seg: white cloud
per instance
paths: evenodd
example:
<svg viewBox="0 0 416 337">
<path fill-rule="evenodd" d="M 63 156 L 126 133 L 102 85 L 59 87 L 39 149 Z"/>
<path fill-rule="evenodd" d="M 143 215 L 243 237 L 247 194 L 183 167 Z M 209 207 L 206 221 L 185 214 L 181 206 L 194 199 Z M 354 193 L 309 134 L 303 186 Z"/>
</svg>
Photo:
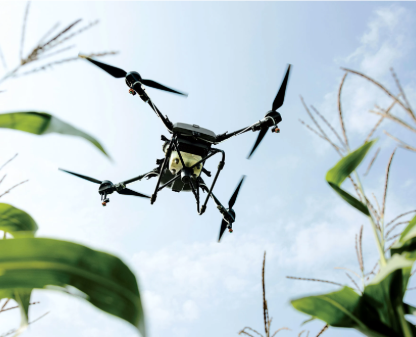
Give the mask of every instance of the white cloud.
<svg viewBox="0 0 416 337">
<path fill-rule="evenodd" d="M 414 24 L 414 20 L 409 12 L 395 4 L 376 9 L 368 25 L 367 29 L 360 38 L 359 46 L 349 56 L 342 58 L 338 58 L 334 61 L 340 66 L 359 71 L 373 78 L 384 85 L 396 95 L 398 91 L 390 71 L 391 67 L 399 68 L 414 47 L 414 32 L 411 28 Z M 375 85 L 362 78 L 352 74 L 348 74 L 343 89 L 341 98 L 344 120 L 348 136 L 352 140 L 352 147 L 358 146 L 367 136 L 380 117 L 368 112 L 377 105 L 385 109 L 391 104 L 392 100 Z M 339 118 L 336 112 L 339 85 L 342 74 L 339 78 L 333 90 L 325 95 L 324 101 L 317 105 L 319 109 L 339 131 Z M 410 83 L 402 83 L 410 103 L 416 99 L 414 85 Z M 391 111 L 398 116 L 406 118 L 405 114 L 401 108 L 397 106 Z M 397 126 L 388 121 L 383 121 L 379 130 L 383 129 L 388 125 L 396 129 Z M 355 139 L 359 141 L 354 143 Z"/>
<path fill-rule="evenodd" d="M 246 232 L 230 235 L 220 244 L 215 242 L 186 244 L 175 243 L 154 252 L 144 251 L 135 254 L 133 258 L 134 269 L 140 271 L 140 285 L 145 289 L 143 299 L 150 325 L 150 329 L 155 335 L 161 329 L 179 328 L 181 322 L 187 324 L 201 318 L 200 313 L 226 305 L 239 309 L 241 303 L 260 298 L 261 264 L 263 252 L 267 250 L 266 277 L 273 280 L 268 287 L 268 293 L 294 297 L 306 292 L 332 290 L 331 286 L 325 284 L 286 280 L 284 276 L 289 275 L 330 279 L 346 283 L 345 274 L 333 270 L 335 266 L 344 266 L 357 269 L 354 251 L 354 238 L 363 219 L 358 211 L 352 211 L 351 207 L 330 196 L 324 199 L 311 198 L 302 214 L 292 219 L 282 219 L 271 223 L 258 222 L 255 227 L 250 228 L 244 227 Z M 365 250 L 371 264 L 374 259 L 371 243 Z M 371 230 L 365 230 L 365 239 L 371 242 Z"/>
<path fill-rule="evenodd" d="M 383 76 L 393 64 L 406 54 L 413 46 L 413 42 L 412 35 L 408 29 L 411 19 L 410 14 L 403 8 L 395 5 L 381 8 L 375 11 L 374 16 L 368 24 L 368 29 L 362 36 L 360 40 L 360 46 L 344 60 L 348 62 L 358 61 L 362 70 L 367 72 L 372 76 Z"/>
</svg>

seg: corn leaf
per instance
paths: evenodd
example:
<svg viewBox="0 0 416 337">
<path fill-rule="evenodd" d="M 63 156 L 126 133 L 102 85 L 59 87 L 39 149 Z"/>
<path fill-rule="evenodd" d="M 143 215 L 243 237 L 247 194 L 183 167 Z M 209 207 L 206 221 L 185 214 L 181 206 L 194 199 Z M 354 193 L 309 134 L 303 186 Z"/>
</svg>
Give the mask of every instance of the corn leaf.
<svg viewBox="0 0 416 337">
<path fill-rule="evenodd" d="M 365 157 L 367 153 L 376 141 L 374 140 L 370 142 L 367 142 L 359 148 L 341 159 L 333 168 L 328 171 L 326 176 L 326 180 L 338 186 L 340 186 L 345 179 L 356 169 Z"/>
<path fill-rule="evenodd" d="M 366 205 L 350 194 L 344 190 L 340 188 L 341 185 L 345 180 L 348 176 L 350 176 L 363 160 L 370 149 L 376 140 L 366 143 L 362 146 L 341 159 L 336 165 L 327 172 L 326 179 L 330 186 L 346 201 L 361 212 L 368 216 L 369 215 L 369 211 Z"/>
<path fill-rule="evenodd" d="M 43 289 L 48 288 L 56 290 L 66 290 L 74 294 L 73 288 L 77 289 L 80 295 L 99 309 L 123 319 L 132 324 L 145 336 L 144 316 L 136 278 L 127 266 L 118 258 L 109 254 L 91 249 L 81 245 L 69 242 L 42 238 L 18 238 L 20 239 L 0 240 L 0 293 L 11 292 L 15 289 L 22 291 L 29 291 L 33 289 Z"/>
<path fill-rule="evenodd" d="M 19 328 L 16 332 L 14 336 L 15 337 L 22 333 L 27 328 L 28 324 L 28 316 L 29 306 L 31 294 L 31 289 L 0 289 L 0 299 L 8 298 L 14 300 L 18 305 L 20 310 L 21 316 L 21 323 Z"/>
<path fill-rule="evenodd" d="M 346 287 L 338 291 L 322 295 L 307 297 L 293 300 L 292 304 L 297 310 L 324 321 L 330 325 L 336 327 L 353 328 L 370 337 L 391 337 L 416 336 L 416 328 L 408 324 L 400 313 L 412 313 L 415 308 L 403 303 L 403 298 L 410 275 L 413 262 L 400 255 L 396 255 L 388 261 L 386 266 L 381 269 L 379 273 L 364 290 L 362 295 L 357 294 L 353 289 Z"/>
<path fill-rule="evenodd" d="M 0 230 L 4 231 L 11 234 L 15 237 L 33 237 L 37 231 L 38 227 L 36 223 L 30 215 L 22 210 L 15 207 L 11 205 L 4 203 L 0 203 Z"/>
<path fill-rule="evenodd" d="M 400 255 L 394 255 L 373 279 L 370 284 L 366 286 L 363 296 L 364 296 L 366 303 L 371 303 L 371 306 L 377 310 L 378 316 L 381 322 L 391 328 L 399 336 L 405 336 L 402 324 L 405 317 L 399 312 L 405 312 L 403 299 L 407 286 L 410 275 L 413 262 Z M 414 328 L 413 335 L 416 336 Z"/>
<path fill-rule="evenodd" d="M 416 260 L 416 215 L 409 223 L 402 233 L 397 243 L 395 243 L 391 249 L 391 255 L 398 254 L 402 254 L 413 261 Z"/>
<path fill-rule="evenodd" d="M 50 133 L 56 133 L 81 137 L 89 141 L 103 153 L 110 158 L 100 143 L 93 137 L 82 131 L 59 119 L 47 113 L 30 111 L 28 112 L 17 112 L 0 114 L 0 128 L 5 128 L 23 131 L 37 135 L 42 135 Z"/>
<path fill-rule="evenodd" d="M 370 215 L 367 206 L 350 194 L 336 185 L 333 184 L 329 182 L 329 184 L 338 194 L 342 198 L 351 205 L 363 213 L 368 216 Z"/>
</svg>

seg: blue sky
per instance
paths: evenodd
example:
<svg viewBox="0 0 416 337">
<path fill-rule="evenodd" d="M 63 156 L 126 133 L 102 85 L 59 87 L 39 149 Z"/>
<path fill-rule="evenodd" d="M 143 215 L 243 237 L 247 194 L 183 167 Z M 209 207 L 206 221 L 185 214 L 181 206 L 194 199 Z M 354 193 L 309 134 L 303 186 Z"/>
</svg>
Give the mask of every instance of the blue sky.
<svg viewBox="0 0 416 337">
<path fill-rule="evenodd" d="M 216 187 L 216 195 L 226 203 L 243 173 L 247 175 L 235 207 L 237 218 L 233 235 L 225 235 L 221 244 L 216 243 L 221 217 L 211 202 L 204 216 L 197 215 L 192 194 L 161 193 L 153 207 L 145 200 L 114 195 L 107 209 L 101 206 L 95 185 L 57 171 L 58 166 L 115 183 L 155 168 L 155 160 L 162 157 L 160 135 L 167 133 L 150 108 L 136 97 L 131 96 L 122 80 L 116 80 L 82 60 L 23 78 L 6 82 L 1 88 L 1 111 L 37 110 L 49 112 L 97 137 L 115 160 L 113 164 L 82 139 L 53 135 L 39 137 L 7 130 L 1 130 L 0 160 L 5 161 L 17 152 L 19 156 L 5 171 L 8 175 L 2 189 L 27 178 L 31 181 L 2 199 L 29 212 L 39 224 L 39 236 L 71 240 L 118 255 L 136 272 L 146 310 L 149 336 L 233 336 L 246 326 L 262 330 L 261 265 L 263 252 L 267 250 L 266 283 L 269 308 L 275 329 L 286 326 L 292 329 L 278 334 L 296 335 L 305 328 L 316 334 L 324 324 L 316 321 L 300 329 L 299 324 L 307 317 L 291 309 L 289 300 L 303 295 L 335 290 L 329 285 L 287 280 L 286 275 L 322 278 L 349 283 L 344 273 L 333 267 L 358 268 L 355 258 L 354 237 L 364 222 L 364 248 L 366 269 L 371 269 L 377 258 L 370 227 L 360 215 L 336 197 L 324 181 L 325 172 L 339 159 L 334 151 L 300 124 L 298 119 L 308 120 L 298 95 L 315 106 L 338 128 L 336 99 L 343 66 L 365 72 L 397 92 L 389 73 L 389 67 L 394 67 L 414 107 L 416 102 L 415 67 L 415 4 L 410 2 L 45 2 L 34 2 L 29 16 L 26 51 L 57 21 L 64 25 L 82 17 L 86 23 L 99 18 L 100 24 L 77 39 L 77 47 L 66 55 L 114 50 L 121 52 L 103 61 L 190 93 L 187 99 L 151 89 L 147 90 L 157 106 L 174 122 L 194 123 L 220 133 L 236 130 L 261 119 L 270 108 L 289 62 L 293 68 L 283 108 L 280 135 L 268 133 L 251 160 L 245 159 L 258 134 L 248 133 L 218 146 L 226 152 L 226 164 Z M 34 318 L 49 310 L 49 315 L 29 328 L 27 336 L 136 336 L 134 329 L 124 322 L 106 315 L 84 302 L 55 292 L 35 291 L 34 298 L 42 303 L 30 309 Z M 378 118 L 367 112 L 375 105 L 386 106 L 390 103 L 383 94 L 360 79 L 348 75 L 343 97 L 346 126 L 353 147 L 359 146 Z M 390 191 L 387 201 L 387 218 L 411 209 L 416 199 L 415 156 L 399 148 L 392 165 Z M 17 62 L 24 2 L 0 2 L 0 45 L 10 68 Z M 380 132 L 378 164 L 363 184 L 381 198 L 385 167 L 395 144 Z M 18 324 L 17 311 L 0 315 L 0 324 L 5 332 Z M 411 143 L 413 135 L 387 122 L 379 130 L 387 129 Z M 156 180 L 131 184 L 132 189 L 151 194 Z M 359 335 L 348 330 L 329 329 L 327 336 L 350 336 Z M 216 163 L 210 162 L 206 168 L 214 170 Z M 410 294 L 408 301 L 415 303 L 416 297 Z"/>
</svg>

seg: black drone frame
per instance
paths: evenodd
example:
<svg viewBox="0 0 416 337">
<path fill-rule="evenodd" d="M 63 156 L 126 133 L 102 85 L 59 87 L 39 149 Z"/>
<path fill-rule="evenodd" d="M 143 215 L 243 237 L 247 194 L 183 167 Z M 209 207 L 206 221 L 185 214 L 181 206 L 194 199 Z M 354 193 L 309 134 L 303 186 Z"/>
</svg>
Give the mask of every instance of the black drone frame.
<svg viewBox="0 0 416 337">
<path fill-rule="evenodd" d="M 201 215 L 205 212 L 209 197 L 212 196 L 218 205 L 221 205 L 216 197 L 212 193 L 220 172 L 223 168 L 225 164 L 225 153 L 222 149 L 211 148 L 206 156 L 191 166 L 187 167 L 179 150 L 179 144 L 177 139 L 177 135 L 173 133 L 172 137 L 163 162 L 159 168 L 145 174 L 125 181 L 121 183 L 121 186 L 125 186 L 130 183 L 141 180 L 146 177 L 150 178 L 156 176 L 155 172 L 158 172 L 158 180 L 154 192 L 150 199 L 152 205 L 155 202 L 159 191 L 172 184 L 180 178 L 185 184 L 189 184 L 196 200 L 197 206 L 197 212 Z M 193 168 L 202 163 L 204 164 L 206 160 L 218 153 L 223 154 L 218 165 L 218 168 L 211 186 L 209 189 L 200 176 L 193 180 L 192 176 Z M 183 168 L 171 179 L 161 186 L 160 186 L 163 173 L 167 166 L 173 148 L 177 151 Z M 205 192 L 209 192 L 201 208 L 200 207 L 200 195 L 199 191 L 200 187 Z M 211 173 L 205 170 L 203 172 L 209 176 Z"/>
<path fill-rule="evenodd" d="M 249 131 L 260 131 L 248 158 L 252 155 L 264 137 L 270 127 L 272 132 L 279 133 L 278 123 L 282 121 L 281 115 L 277 111 L 283 104 L 286 88 L 288 81 L 290 69 L 289 65 L 282 83 L 272 105 L 272 109 L 267 113 L 263 119 L 251 125 L 231 133 L 226 132 L 216 136 L 214 141 L 200 138 L 198 132 L 193 132 L 193 137 L 197 140 L 210 144 L 207 155 L 191 166 L 187 167 L 179 150 L 180 145 L 178 139 L 179 133 L 175 132 L 174 126 L 166 114 L 165 117 L 152 101 L 143 86 L 147 86 L 177 94 L 187 96 L 187 94 L 171 88 L 149 79 L 144 79 L 135 71 L 129 73 L 119 68 L 79 55 L 101 68 L 114 77 L 119 78 L 125 78 L 126 83 L 129 87 L 129 93 L 133 95 L 138 94 L 141 99 L 150 106 L 172 136 L 170 140 L 162 135 L 162 140 L 168 141 L 168 147 L 165 153 L 165 159 L 158 161 L 159 167 L 147 173 L 114 185 L 109 181 L 102 181 L 65 170 L 64 171 L 95 183 L 100 184 L 99 191 L 104 207 L 108 201 L 107 195 L 116 191 L 120 194 L 150 198 L 151 205 L 155 202 L 159 191 L 172 184 L 180 178 L 184 185 L 188 183 L 195 197 L 197 205 L 197 211 L 201 216 L 206 210 L 208 201 L 211 196 L 223 217 L 220 230 L 219 241 L 226 228 L 232 233 L 232 225 L 235 221 L 235 213 L 232 209 L 245 176 L 241 180 L 229 201 L 228 208 L 225 208 L 213 193 L 218 177 L 225 164 L 225 154 L 223 150 L 210 147 L 216 145 L 232 137 L 240 135 Z M 217 153 L 221 153 L 222 157 L 218 164 L 218 168 L 210 188 L 208 188 L 200 175 L 197 177 L 193 175 L 193 168 L 200 164 L 204 165 L 206 161 Z M 144 178 L 148 179 L 158 176 L 156 187 L 151 197 L 126 188 L 126 185 Z M 163 174 L 167 168 L 170 157 L 173 150 L 177 151 L 182 167 L 170 180 L 161 184 Z M 208 193 L 202 206 L 200 208 L 200 190 Z M 212 174 L 202 167 L 202 172 L 209 176 Z"/>
</svg>

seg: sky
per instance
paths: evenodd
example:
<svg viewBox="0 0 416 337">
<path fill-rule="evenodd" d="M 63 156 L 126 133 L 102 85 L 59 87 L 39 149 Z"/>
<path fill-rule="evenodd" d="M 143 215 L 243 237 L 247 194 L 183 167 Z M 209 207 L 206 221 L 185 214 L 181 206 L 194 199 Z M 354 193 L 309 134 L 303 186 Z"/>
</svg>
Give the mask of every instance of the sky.
<svg viewBox="0 0 416 337">
<path fill-rule="evenodd" d="M 117 56 L 109 56 L 101 60 L 189 93 L 187 99 L 149 88 L 148 93 L 160 110 L 174 122 L 195 123 L 217 133 L 230 132 L 258 121 L 269 111 L 288 64 L 293 67 L 281 113 L 280 134 L 268 133 L 251 159 L 245 159 L 258 134 L 247 133 L 217 146 L 226 152 L 226 163 L 215 188 L 215 195 L 226 204 L 243 174 L 248 175 L 234 208 L 237 216 L 233 234 L 225 233 L 221 243 L 216 243 L 222 217 L 211 201 L 204 216 L 197 215 L 193 194 L 162 191 L 154 205 L 143 199 L 113 195 L 109 206 L 103 209 L 95 185 L 58 171 L 59 167 L 97 178 L 119 182 L 156 168 L 155 160 L 163 157 L 160 135 L 168 135 L 162 124 L 146 104 L 130 95 L 122 79 L 117 80 L 82 59 L 25 77 L 9 80 L 0 86 L 1 112 L 22 111 L 45 111 L 91 134 L 100 141 L 112 157 L 110 161 L 85 140 L 61 135 L 36 136 L 6 129 L 1 130 L 0 163 L 19 153 L 18 157 L 3 170 L 7 177 L 0 187 L 1 191 L 25 179 L 30 181 L 0 199 L 30 213 L 39 225 L 38 236 L 72 241 L 119 256 L 134 272 L 140 285 L 149 336 L 234 336 L 246 325 L 262 332 L 261 263 L 266 250 L 266 287 L 272 330 L 287 326 L 292 331 L 281 331 L 278 335 L 297 336 L 301 330 L 310 330 L 310 336 L 315 336 L 325 323 L 316 321 L 300 326 L 307 316 L 297 312 L 290 305 L 290 299 L 337 290 L 337 286 L 286 279 L 288 275 L 332 280 L 353 286 L 339 266 L 359 271 L 354 248 L 355 235 L 364 223 L 364 259 L 366 271 L 371 270 L 378 258 L 370 226 L 362 216 L 336 196 L 324 180 L 325 173 L 340 159 L 331 147 L 306 129 L 298 119 L 311 124 L 299 98 L 314 106 L 340 131 L 337 109 L 338 86 L 344 73 L 339 67 L 355 69 L 375 78 L 397 94 L 389 68 L 393 66 L 412 106 L 416 106 L 415 29 L 416 5 L 411 2 L 33 2 L 28 17 L 25 53 L 58 20 L 62 26 L 82 17 L 84 24 L 100 19 L 100 24 L 76 38 L 76 46 L 64 55 L 118 50 Z M 36 290 L 32 299 L 41 302 L 29 310 L 33 319 L 49 311 L 47 316 L 29 327 L 27 336 L 137 336 L 135 329 L 125 322 L 102 312 L 83 300 L 49 290 Z M 346 128 L 352 149 L 360 146 L 378 118 L 368 112 L 375 104 L 386 107 L 391 103 L 382 92 L 358 77 L 347 75 L 342 97 Z M 398 148 L 391 168 L 386 213 L 387 219 L 414 208 L 416 197 L 415 154 Z M 0 46 L 10 69 L 17 63 L 25 2 L 0 2 Z M 382 199 L 385 169 L 395 143 L 381 132 L 385 130 L 414 145 L 414 134 L 389 122 L 384 122 L 376 134 L 381 151 L 370 174 L 362 179 L 366 190 Z M 18 326 L 18 313 L 11 311 L 0 315 L 0 334 Z M 150 195 L 156 183 L 155 179 L 132 184 L 131 188 Z M 359 336 L 351 330 L 329 328 L 325 336 Z M 212 171 L 218 166 L 216 158 L 205 166 Z M 416 304 L 416 296 L 409 292 L 405 301 Z M 402 111 L 396 107 L 393 112 L 406 120 Z M 365 172 L 370 156 L 358 171 Z"/>
</svg>

